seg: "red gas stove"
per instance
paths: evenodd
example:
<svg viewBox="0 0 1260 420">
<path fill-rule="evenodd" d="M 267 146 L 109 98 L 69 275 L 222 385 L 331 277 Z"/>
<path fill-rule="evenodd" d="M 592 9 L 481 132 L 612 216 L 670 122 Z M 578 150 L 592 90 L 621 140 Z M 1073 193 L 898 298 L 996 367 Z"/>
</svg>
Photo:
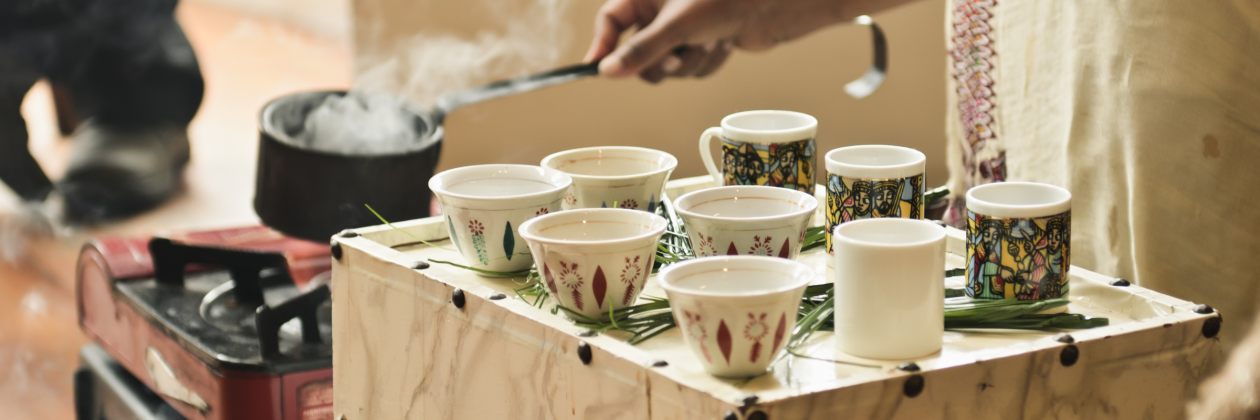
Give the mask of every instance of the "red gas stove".
<svg viewBox="0 0 1260 420">
<path fill-rule="evenodd" d="M 100 238 L 89 243 L 81 253 L 77 272 L 80 325 L 117 363 L 187 419 L 256 419 L 301 420 L 332 419 L 331 303 L 329 299 L 330 254 L 328 245 L 285 236 L 263 226 L 145 238 Z"/>
</svg>

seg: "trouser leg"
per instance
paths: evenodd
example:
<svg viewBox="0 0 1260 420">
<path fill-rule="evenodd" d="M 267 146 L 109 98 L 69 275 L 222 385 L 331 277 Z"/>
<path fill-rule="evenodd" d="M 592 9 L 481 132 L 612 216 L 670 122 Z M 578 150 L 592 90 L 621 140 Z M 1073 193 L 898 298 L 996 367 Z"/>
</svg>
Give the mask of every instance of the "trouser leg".
<svg viewBox="0 0 1260 420">
<path fill-rule="evenodd" d="M 21 104 L 26 94 L 38 79 L 38 74 L 22 67 L 6 56 L 4 51 L 0 49 L 0 180 L 26 201 L 42 201 L 54 187 L 29 151 L 29 139 L 25 121 L 20 112 Z"/>
</svg>

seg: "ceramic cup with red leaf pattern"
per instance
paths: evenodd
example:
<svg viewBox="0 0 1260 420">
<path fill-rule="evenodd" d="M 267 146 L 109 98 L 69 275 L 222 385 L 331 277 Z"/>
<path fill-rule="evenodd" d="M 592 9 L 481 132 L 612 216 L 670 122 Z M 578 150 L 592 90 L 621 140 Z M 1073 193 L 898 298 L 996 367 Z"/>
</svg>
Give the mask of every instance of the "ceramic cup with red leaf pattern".
<svg viewBox="0 0 1260 420">
<path fill-rule="evenodd" d="M 633 305 L 642 291 L 652 268 L 656 248 L 668 222 L 662 217 L 648 212 L 623 209 L 575 209 L 536 217 L 521 225 L 520 232 L 528 243 L 538 270 L 551 294 L 566 308 L 592 319 L 606 319 L 609 311 Z"/>
<path fill-rule="evenodd" d="M 786 344 L 795 326 L 800 300 L 806 287 L 817 279 L 818 275 L 807 265 L 788 259 L 759 256 L 729 256 L 695 259 L 670 265 L 659 272 L 658 281 L 668 296 L 675 319 L 685 341 L 709 374 L 724 378 L 746 378 L 764 374 Z"/>
<path fill-rule="evenodd" d="M 759 255 L 793 259 L 798 256 L 810 220 L 817 210 L 818 200 L 811 194 L 784 188 L 760 186 L 725 186 L 700 190 L 683 195 L 674 201 L 676 210 L 684 220 L 694 253 L 700 257 L 728 255 Z"/>
</svg>

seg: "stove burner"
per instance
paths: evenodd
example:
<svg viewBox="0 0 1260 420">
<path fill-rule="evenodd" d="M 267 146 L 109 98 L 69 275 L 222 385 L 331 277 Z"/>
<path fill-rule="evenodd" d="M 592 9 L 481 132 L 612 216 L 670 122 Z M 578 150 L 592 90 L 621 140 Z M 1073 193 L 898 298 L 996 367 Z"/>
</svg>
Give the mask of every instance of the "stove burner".
<svg viewBox="0 0 1260 420">
<path fill-rule="evenodd" d="M 123 300 L 178 341 L 186 343 L 189 351 L 208 365 L 238 370 L 280 373 L 331 367 L 331 305 L 328 284 L 317 285 L 304 293 L 295 286 L 289 275 L 286 259 L 278 253 L 182 244 L 163 238 L 154 238 L 148 244 L 153 259 L 155 278 L 117 282 L 115 286 Z M 192 265 L 214 265 L 225 270 L 206 270 L 188 273 L 184 270 Z"/>
</svg>

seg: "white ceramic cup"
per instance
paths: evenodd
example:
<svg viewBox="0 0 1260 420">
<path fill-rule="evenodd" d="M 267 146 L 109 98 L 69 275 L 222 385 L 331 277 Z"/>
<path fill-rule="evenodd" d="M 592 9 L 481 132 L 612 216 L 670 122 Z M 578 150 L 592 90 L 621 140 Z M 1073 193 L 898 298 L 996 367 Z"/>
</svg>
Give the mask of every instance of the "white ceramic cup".
<svg viewBox="0 0 1260 420">
<path fill-rule="evenodd" d="M 1047 184 L 1024 182 L 1001 182 L 972 187 L 967 193 L 967 296 L 979 299 L 1003 299 L 1040 300 L 1067 297 L 1069 290 L 1071 215 L 1071 193 L 1064 188 Z"/>
<path fill-rule="evenodd" d="M 817 120 L 810 115 L 791 111 L 759 110 L 741 112 L 729 115 L 721 120 L 721 126 L 707 129 L 699 140 L 700 153 L 706 168 L 718 185 L 757 185 L 789 188 L 812 194 L 815 188 L 816 168 L 816 144 Z M 722 157 L 721 170 L 715 164 L 710 149 L 711 140 L 721 136 L 722 142 L 721 153 Z"/>
<path fill-rule="evenodd" d="M 800 251 L 808 224 L 817 207 L 817 199 L 811 194 L 783 188 L 756 186 L 727 186 L 701 190 L 683 195 L 674 201 L 675 208 L 683 219 L 695 254 L 699 257 L 748 254 L 795 259 Z"/>
<path fill-rule="evenodd" d="M 568 175 L 561 172 L 536 166 L 496 164 L 462 167 L 445 171 L 432 177 L 428 185 L 441 204 L 451 240 L 469 266 L 489 271 L 512 272 L 528 270 L 534 261 L 526 245 L 519 235 L 518 229 L 526 220 L 561 209 L 562 196 L 573 182 Z"/>
<path fill-rule="evenodd" d="M 541 166 L 568 173 L 573 179 L 573 186 L 566 194 L 562 205 L 565 210 L 580 208 L 621 208 L 654 211 L 662 196 L 665 183 L 677 165 L 677 159 L 668 153 L 647 148 L 610 146 L 573 149 L 552 154 L 542 160 Z"/>
<path fill-rule="evenodd" d="M 707 372 L 714 376 L 726 378 L 745 378 L 763 374 L 786 344 L 795 326 L 800 301 L 805 289 L 817 276 L 813 269 L 799 262 L 779 258 L 755 256 L 734 256 L 728 257 L 694 259 L 670 265 L 660 271 L 658 281 L 667 294 L 675 318 L 686 342 Z"/>
<path fill-rule="evenodd" d="M 839 148 L 830 151 L 824 156 L 827 173 L 826 232 L 827 250 L 834 255 L 832 234 L 836 225 L 851 221 L 871 218 L 892 217 L 922 219 L 924 212 L 923 196 L 925 187 L 925 155 L 917 150 L 898 146 L 878 145 L 862 145 Z"/>
<path fill-rule="evenodd" d="M 605 319 L 611 310 L 633 305 L 651 272 L 657 245 L 666 227 L 666 220 L 656 214 L 625 209 L 576 209 L 547 215 L 530 220 L 521 226 L 521 235 L 527 240 L 542 277 L 551 293 L 563 306 L 592 319 Z"/>
<path fill-rule="evenodd" d="M 929 221 L 894 218 L 882 218 L 856 221 L 837 226 L 835 230 L 835 253 L 832 280 L 835 286 L 835 338 L 839 350 L 854 356 L 877 359 L 908 359 L 922 357 L 939 351 L 942 345 L 944 326 L 944 287 L 945 229 Z"/>
</svg>

